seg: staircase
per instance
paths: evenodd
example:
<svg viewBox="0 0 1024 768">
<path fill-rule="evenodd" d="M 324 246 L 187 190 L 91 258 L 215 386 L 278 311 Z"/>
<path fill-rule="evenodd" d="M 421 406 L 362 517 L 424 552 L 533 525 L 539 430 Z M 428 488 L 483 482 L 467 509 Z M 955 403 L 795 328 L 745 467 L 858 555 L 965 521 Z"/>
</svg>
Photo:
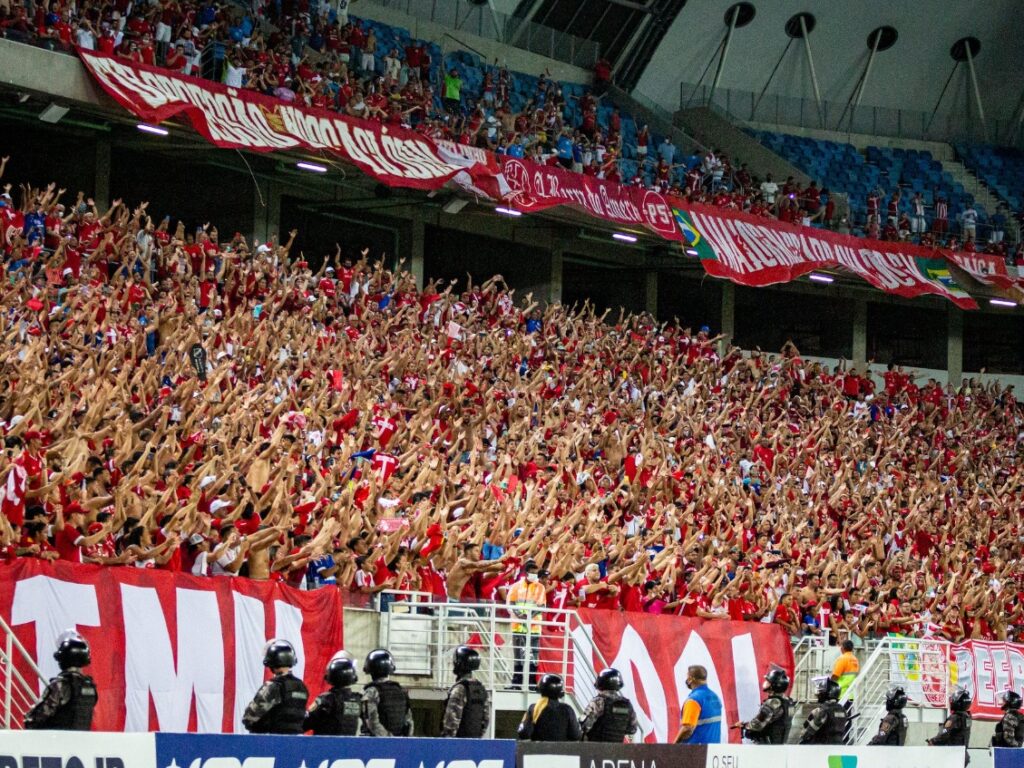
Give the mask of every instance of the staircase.
<svg viewBox="0 0 1024 768">
<path fill-rule="evenodd" d="M 528 617 L 514 617 L 504 604 L 469 604 L 422 602 L 394 602 L 381 616 L 378 646 L 390 649 L 406 685 L 419 699 L 435 698 L 455 682 L 451 661 L 454 648 L 464 644 L 476 648 L 481 656 L 481 666 L 475 677 L 490 691 L 494 712 L 523 712 L 536 698 L 529 685 L 529 663 L 540 667 L 540 674 L 550 672 L 560 675 L 564 682 L 567 701 L 580 715 L 596 692 L 594 659 L 603 667 L 608 665 L 593 644 L 589 631 L 576 612 L 542 609 L 530 611 Z M 526 642 L 523 674 L 516 680 L 516 636 L 512 626 L 520 623 L 542 628 L 543 639 L 537 652 Z"/>
<path fill-rule="evenodd" d="M 2 691 L 2 704 L 0 704 L 0 729 L 19 729 L 23 727 L 24 715 L 38 699 L 41 690 L 40 683 L 46 681 L 45 677 L 5 620 L 0 617 L 0 691 Z"/>
<path fill-rule="evenodd" d="M 940 162 L 944 171 L 949 172 L 954 181 L 962 184 L 966 191 L 974 197 L 975 204 L 983 207 L 988 215 L 993 214 L 1001 203 L 1000 199 L 989 190 L 977 177 L 958 160 L 941 159 Z"/>
<path fill-rule="evenodd" d="M 852 745 L 865 745 L 877 731 L 878 724 L 885 712 L 885 700 L 888 689 L 895 683 L 902 685 L 911 703 L 907 707 L 943 707 L 948 700 L 949 676 L 949 643 L 940 640 L 885 637 L 876 643 L 867 660 L 861 664 L 860 673 L 841 699 L 842 704 L 851 704 L 856 715 L 852 722 L 847 742 Z"/>
</svg>

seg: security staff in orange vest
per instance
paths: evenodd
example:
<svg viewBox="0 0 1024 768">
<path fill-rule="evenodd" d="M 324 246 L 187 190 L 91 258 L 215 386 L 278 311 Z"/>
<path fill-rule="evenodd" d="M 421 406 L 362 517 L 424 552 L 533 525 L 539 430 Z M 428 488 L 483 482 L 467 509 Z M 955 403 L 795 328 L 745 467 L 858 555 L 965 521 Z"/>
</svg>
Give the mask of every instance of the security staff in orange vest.
<svg viewBox="0 0 1024 768">
<path fill-rule="evenodd" d="M 522 577 L 512 585 L 507 594 L 507 603 L 515 620 L 512 626 L 514 654 L 514 672 L 512 680 L 513 687 L 520 687 L 523 683 L 523 674 L 527 653 L 529 654 L 529 688 L 534 690 L 537 679 L 541 631 L 540 618 L 536 610 L 546 607 L 546 589 L 539 581 L 537 564 L 528 560 L 524 565 Z"/>
</svg>

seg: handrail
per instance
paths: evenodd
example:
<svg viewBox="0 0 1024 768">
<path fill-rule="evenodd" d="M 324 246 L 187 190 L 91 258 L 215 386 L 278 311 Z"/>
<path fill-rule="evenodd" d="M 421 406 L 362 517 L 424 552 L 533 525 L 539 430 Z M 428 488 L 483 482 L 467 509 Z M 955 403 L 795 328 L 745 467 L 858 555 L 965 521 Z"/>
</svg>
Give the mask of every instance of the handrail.
<svg viewBox="0 0 1024 768">
<path fill-rule="evenodd" d="M 3 690 L 3 706 L 2 723 L 4 729 L 21 726 L 20 718 L 11 720 L 15 703 L 23 715 L 37 698 L 37 690 L 25 678 L 15 664 L 15 652 L 40 681 L 46 682 L 46 678 L 24 646 L 4 619 L 0 616 L 0 629 L 5 635 L 4 649 L 0 653 L 0 667 L 4 671 Z"/>
</svg>

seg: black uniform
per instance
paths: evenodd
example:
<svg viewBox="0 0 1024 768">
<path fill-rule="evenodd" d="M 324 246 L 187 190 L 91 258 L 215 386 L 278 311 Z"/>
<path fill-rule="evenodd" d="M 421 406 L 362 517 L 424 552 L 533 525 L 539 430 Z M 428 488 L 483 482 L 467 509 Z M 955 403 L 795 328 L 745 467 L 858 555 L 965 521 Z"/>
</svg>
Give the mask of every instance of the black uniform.
<svg viewBox="0 0 1024 768">
<path fill-rule="evenodd" d="M 482 683 L 467 675 L 457 681 L 452 687 L 446 700 L 441 733 L 441 737 L 456 738 L 482 738 L 489 724 L 490 705 L 488 692 Z"/>
<path fill-rule="evenodd" d="M 347 686 L 335 686 L 319 695 L 305 716 L 303 731 L 312 731 L 314 735 L 353 736 L 358 735 L 361 715 L 361 695 Z"/>
<path fill-rule="evenodd" d="M 779 745 L 787 743 L 792 721 L 792 714 L 794 706 L 793 700 L 780 694 L 773 694 L 764 701 L 755 717 L 743 727 L 742 736 L 758 744 L 770 744 Z"/>
<path fill-rule="evenodd" d="M 991 745 L 995 747 L 1012 748 L 1020 748 L 1024 743 L 1024 716 L 1019 709 L 1011 709 L 1004 712 L 1002 719 L 996 724 L 995 731 L 992 737 Z"/>
<path fill-rule="evenodd" d="M 570 706 L 559 700 L 549 700 L 541 713 L 535 720 L 534 714 L 537 703 L 530 705 L 517 733 L 519 739 L 543 742 L 555 742 L 580 741 L 581 733 L 579 723 L 574 712 Z"/>
<path fill-rule="evenodd" d="M 600 692 L 588 705 L 580 725 L 583 739 L 590 742 L 623 743 L 625 736 L 633 734 L 639 729 L 634 709 L 630 701 L 616 691 L 605 691 Z"/>
<path fill-rule="evenodd" d="M 816 705 L 806 720 L 799 744 L 815 744 L 838 745 L 845 743 L 845 737 L 848 726 L 849 716 L 844 706 L 836 701 L 826 701 Z"/>
<path fill-rule="evenodd" d="M 249 732 L 260 734 L 299 734 L 303 732 L 308 698 L 308 691 L 303 681 L 296 677 L 290 671 L 279 675 L 264 683 L 248 706 L 243 716 L 243 724 Z"/>
<path fill-rule="evenodd" d="M 385 736 L 399 737 L 412 735 L 412 720 L 408 694 L 402 686 L 396 682 L 384 679 L 373 682 L 365 686 L 361 704 L 362 708 L 363 730 L 364 735 L 373 736 Z"/>
<path fill-rule="evenodd" d="M 928 740 L 929 745 L 965 746 L 969 744 L 972 719 L 970 712 L 966 711 L 951 711 L 938 735 Z"/>
<path fill-rule="evenodd" d="M 900 711 L 888 711 L 880 722 L 878 733 L 869 741 L 868 745 L 897 746 L 904 746 L 906 738 L 909 722 L 908 718 Z"/>
<path fill-rule="evenodd" d="M 98 700 L 98 693 L 93 679 L 76 668 L 70 668 L 63 671 L 49 682 L 41 699 L 26 713 L 24 723 L 25 729 L 42 729 L 87 731 L 91 729 L 93 713 Z"/>
</svg>

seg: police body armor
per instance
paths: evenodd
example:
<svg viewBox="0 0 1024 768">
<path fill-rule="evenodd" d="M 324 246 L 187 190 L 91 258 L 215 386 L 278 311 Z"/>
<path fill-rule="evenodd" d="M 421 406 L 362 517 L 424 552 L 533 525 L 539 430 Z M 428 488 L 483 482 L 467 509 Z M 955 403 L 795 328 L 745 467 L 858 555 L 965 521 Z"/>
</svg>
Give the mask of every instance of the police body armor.
<svg viewBox="0 0 1024 768">
<path fill-rule="evenodd" d="M 334 688 L 318 697 L 317 710 L 323 710 L 323 718 L 317 718 L 317 724 L 312 730 L 317 735 L 350 736 L 358 735 L 361 711 L 361 696 L 349 688 Z"/>
<path fill-rule="evenodd" d="M 777 717 L 774 721 L 760 733 L 761 739 L 752 736 L 753 740 L 766 744 L 782 745 L 787 743 L 792 722 L 792 713 L 793 701 L 787 697 L 779 695 L 774 695 L 766 699 L 763 706 L 772 706 L 768 703 L 773 700 L 778 701 L 782 711 L 782 715 Z"/>
<path fill-rule="evenodd" d="M 1007 710 L 1001 720 L 996 724 L 995 731 L 992 737 L 992 747 L 1019 748 L 1024 744 L 1024 718 L 1020 710 Z"/>
<path fill-rule="evenodd" d="M 619 696 L 605 696 L 604 712 L 596 720 L 586 736 L 587 740 L 593 742 L 622 743 L 628 731 L 633 713 L 632 705 L 625 697 Z"/>
<path fill-rule="evenodd" d="M 818 716 L 824 716 L 825 720 L 821 727 L 806 743 L 832 745 L 844 744 L 849 717 L 845 708 L 837 702 L 833 701 L 821 702 L 810 715 L 809 720 L 813 720 Z"/>
<path fill-rule="evenodd" d="M 70 691 L 66 703 L 62 704 L 45 723 L 36 723 L 34 727 L 57 730 L 75 730 L 86 731 L 91 729 L 93 714 L 98 698 L 96 687 L 92 678 L 76 671 L 63 671 L 58 677 Z"/>
<path fill-rule="evenodd" d="M 379 697 L 378 708 L 378 715 L 381 725 L 393 736 L 406 736 L 406 719 L 409 709 L 409 701 L 408 694 L 400 684 L 389 680 L 370 683 L 365 687 L 376 689 Z"/>
<path fill-rule="evenodd" d="M 259 725 L 262 733 L 287 734 L 302 734 L 308 698 L 308 692 L 304 683 L 290 673 L 274 677 L 271 683 L 279 687 L 280 702 L 271 709 L 262 719 Z"/>
<path fill-rule="evenodd" d="M 909 719 L 900 711 L 887 712 L 881 721 L 879 733 L 869 742 L 871 745 L 894 746 L 904 746 L 909 724 Z M 888 724 L 888 731 L 884 734 L 881 733 L 881 725 Z"/>
<path fill-rule="evenodd" d="M 465 687 L 465 702 L 456 738 L 479 738 L 483 737 L 487 702 L 487 695 L 485 687 L 478 680 L 466 679 L 455 683 Z"/>
<path fill-rule="evenodd" d="M 531 740 L 543 742 L 560 742 L 569 740 L 570 726 L 567 717 L 576 717 L 568 706 L 556 701 L 550 702 L 533 725 Z"/>
<path fill-rule="evenodd" d="M 951 723 L 949 730 L 949 739 L 947 744 L 953 746 L 967 745 L 969 741 L 972 721 L 969 712 L 951 712 L 948 719 Z"/>
</svg>

